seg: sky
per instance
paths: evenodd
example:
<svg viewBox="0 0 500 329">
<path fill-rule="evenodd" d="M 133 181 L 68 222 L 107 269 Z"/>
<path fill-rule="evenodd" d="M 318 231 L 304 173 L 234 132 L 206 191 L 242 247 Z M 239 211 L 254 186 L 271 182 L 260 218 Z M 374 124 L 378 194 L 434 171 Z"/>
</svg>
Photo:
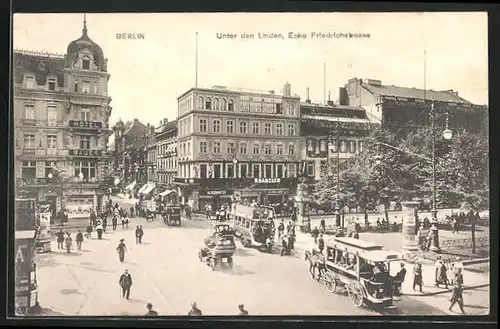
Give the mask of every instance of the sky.
<svg viewBox="0 0 500 329">
<path fill-rule="evenodd" d="M 157 125 L 162 118 L 175 119 L 177 115 L 177 97 L 195 85 L 196 51 L 198 47 L 198 86 L 210 88 L 214 85 L 280 92 L 287 81 L 291 84 L 292 93 L 306 99 L 306 88 L 310 87 L 310 100 L 320 103 L 324 101 L 324 87 L 331 92 L 331 100 L 338 100 L 338 88 L 354 77 L 381 80 L 383 84 L 410 87 L 423 88 L 425 65 L 427 89 L 437 90 L 455 89 L 464 98 L 476 104 L 488 105 L 488 68 L 487 13 L 479 13 L 229 13 L 197 14 L 193 13 L 95 14 L 86 14 L 89 37 L 102 48 L 108 63 L 109 82 L 108 90 L 113 110 L 110 123 L 138 118 L 142 122 Z M 64 54 L 69 43 L 82 35 L 83 14 L 59 14 L 15 14 L 13 21 L 13 47 L 17 49 L 38 50 Z M 343 38 L 311 39 L 313 33 L 369 33 L 369 38 Z M 144 34 L 144 39 L 118 39 L 117 33 Z M 284 38 L 258 39 L 257 33 L 282 34 Z M 305 39 L 288 39 L 289 32 L 305 34 Z M 217 39 L 218 33 L 235 34 L 235 39 Z M 241 33 L 254 34 L 254 39 L 242 39 Z M 323 76 L 326 63 L 326 84 Z"/>
</svg>

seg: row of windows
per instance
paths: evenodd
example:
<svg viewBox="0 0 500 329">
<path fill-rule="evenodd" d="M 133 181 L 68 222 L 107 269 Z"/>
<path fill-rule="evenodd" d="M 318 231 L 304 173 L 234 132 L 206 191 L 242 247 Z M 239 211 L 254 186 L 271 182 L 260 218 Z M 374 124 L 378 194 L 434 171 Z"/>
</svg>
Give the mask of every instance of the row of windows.
<svg viewBox="0 0 500 329">
<path fill-rule="evenodd" d="M 295 144 L 289 144 L 287 148 L 282 144 L 277 144 L 273 150 L 273 144 L 261 144 L 256 142 L 252 144 L 251 153 L 255 155 L 262 154 L 270 155 L 271 154 L 284 155 L 285 153 L 289 155 L 295 155 Z M 212 142 L 200 141 L 199 145 L 199 149 L 200 153 L 213 153 L 218 154 L 222 153 L 221 150 L 221 141 L 216 141 Z M 233 154 L 237 153 L 236 146 L 235 142 L 226 142 L 226 154 Z M 240 142 L 239 145 L 239 150 L 238 150 L 240 154 L 249 154 L 248 150 L 249 146 L 246 142 Z"/>
<path fill-rule="evenodd" d="M 92 146 L 97 146 L 97 140 L 91 136 L 85 135 L 75 135 L 79 141 L 78 143 L 79 149 L 91 149 Z M 44 147 L 42 138 L 39 139 L 39 143 L 38 147 L 42 148 L 43 147 L 50 149 L 56 149 L 58 144 L 58 135 L 54 134 L 46 134 L 46 144 Z M 36 135 L 33 133 L 24 133 L 24 142 L 23 147 L 26 149 L 33 149 L 37 146 L 35 141 Z"/>
<path fill-rule="evenodd" d="M 230 111 L 234 111 L 234 100 L 232 99 L 227 100 L 226 98 L 223 98 L 219 100 L 219 98 L 215 97 L 212 103 L 212 98 L 210 97 L 205 97 L 199 96 L 198 99 L 198 106 L 197 108 L 201 110 L 211 110 Z"/>
<path fill-rule="evenodd" d="M 76 93 L 80 93 L 99 94 L 99 83 L 96 81 L 83 80 L 80 85 L 79 81 L 75 81 L 73 87 L 72 91 Z M 37 89 L 37 85 L 35 79 L 35 77 L 31 76 L 25 76 L 25 89 Z M 48 78 L 46 88 L 50 91 L 56 91 L 57 87 L 57 78 Z"/>
<path fill-rule="evenodd" d="M 181 143 L 179 149 L 179 155 L 182 156 L 186 156 L 191 154 L 191 143 L 189 142 L 185 142 L 187 143 Z"/>
<path fill-rule="evenodd" d="M 334 140 L 329 143 L 329 148 L 331 152 L 350 153 L 363 152 L 363 141 L 351 140 Z M 323 152 L 327 152 L 327 145 L 326 140 L 322 140 L 318 143 L 314 144 L 312 139 L 309 139 L 307 143 L 307 152 L 310 153 L 317 152 L 315 153 Z"/>
<path fill-rule="evenodd" d="M 74 177 L 79 177 L 81 172 L 83 175 L 84 180 L 92 179 L 97 177 L 97 161 L 83 161 L 75 161 L 73 166 L 74 170 Z M 22 178 L 32 179 L 37 177 L 37 165 L 36 161 L 22 161 Z M 49 174 L 53 172 L 53 166 L 57 166 L 56 162 L 49 161 L 45 161 L 44 172 L 45 170 L 44 178 L 49 178 Z"/>
<path fill-rule="evenodd" d="M 174 174 L 168 173 L 157 173 L 157 183 L 164 184 L 172 184 L 173 182 Z"/>
<path fill-rule="evenodd" d="M 157 154 L 159 155 L 163 155 L 167 154 L 167 150 L 172 153 L 176 152 L 176 148 L 172 149 L 169 150 L 169 147 L 173 144 L 162 144 L 157 146 Z"/>
<path fill-rule="evenodd" d="M 261 128 L 260 122 L 252 122 L 250 132 L 253 134 L 273 135 L 284 136 L 285 132 L 284 123 L 275 123 L 273 132 L 272 126 L 273 127 L 272 123 L 264 123 L 262 131 Z M 210 132 L 217 133 L 226 133 L 231 134 L 235 133 L 235 123 L 233 120 L 229 120 L 225 121 L 225 128 L 223 132 L 221 125 L 221 119 L 213 119 L 211 128 Z M 239 128 L 238 132 L 241 134 L 245 134 L 249 133 L 248 124 L 246 121 L 239 121 Z M 287 131 L 286 129 L 287 136 L 296 136 L 296 123 L 292 123 L 287 125 Z M 200 119 L 199 124 L 200 132 L 209 132 L 207 119 Z"/>
<path fill-rule="evenodd" d="M 24 104 L 24 119 L 32 120 L 36 120 L 36 116 L 35 107 L 33 104 Z M 47 120 L 50 122 L 56 122 L 58 119 L 58 111 L 56 105 L 47 105 Z M 90 109 L 80 109 L 78 112 L 78 119 L 82 121 L 92 121 L 92 113 Z"/>
<path fill-rule="evenodd" d="M 191 117 L 187 117 L 189 118 L 181 119 L 178 124 L 179 130 L 179 135 L 182 135 L 187 134 L 191 132 L 191 125 L 192 119 Z"/>
<path fill-rule="evenodd" d="M 254 164 L 241 163 L 236 165 L 236 172 L 234 164 L 230 163 L 215 163 L 211 164 L 200 164 L 199 167 L 193 167 L 193 171 L 190 171 L 190 166 L 181 166 L 180 171 L 181 177 L 188 178 L 287 178 L 296 177 L 296 164 L 268 164 L 252 163 Z"/>
<path fill-rule="evenodd" d="M 175 169 L 177 166 L 177 159 L 173 157 L 171 158 L 170 158 L 159 160 L 157 162 L 157 170 Z"/>
</svg>

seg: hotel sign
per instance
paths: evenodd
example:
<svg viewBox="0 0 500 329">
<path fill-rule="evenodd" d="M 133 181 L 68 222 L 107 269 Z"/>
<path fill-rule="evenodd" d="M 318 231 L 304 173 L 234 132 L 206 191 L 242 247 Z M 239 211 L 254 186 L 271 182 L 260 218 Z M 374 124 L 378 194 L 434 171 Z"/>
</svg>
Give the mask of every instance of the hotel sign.
<svg viewBox="0 0 500 329">
<path fill-rule="evenodd" d="M 280 178 L 255 178 L 254 182 L 257 183 L 267 184 L 272 183 L 279 184 L 280 182 Z"/>
<path fill-rule="evenodd" d="M 102 122 L 87 121 L 77 120 L 70 120 L 69 123 L 69 127 L 74 128 L 90 128 L 101 129 L 102 127 Z"/>
<path fill-rule="evenodd" d="M 103 154 L 102 150 L 81 149 L 72 149 L 74 150 L 69 150 L 69 154 L 70 156 L 89 157 L 101 157 Z"/>
</svg>

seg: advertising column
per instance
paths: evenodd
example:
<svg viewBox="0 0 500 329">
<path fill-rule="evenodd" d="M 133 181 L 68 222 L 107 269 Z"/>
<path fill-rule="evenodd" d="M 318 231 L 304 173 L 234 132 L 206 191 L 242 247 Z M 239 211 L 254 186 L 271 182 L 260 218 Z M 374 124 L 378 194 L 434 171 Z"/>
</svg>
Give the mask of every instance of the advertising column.
<svg viewBox="0 0 500 329">
<path fill-rule="evenodd" d="M 407 260 L 413 259 L 418 256 L 418 252 L 419 248 L 418 241 L 416 233 L 416 228 L 417 208 L 420 202 L 411 201 L 407 202 L 403 202 L 402 205 L 403 216 L 402 233 L 402 237 L 403 241 L 402 246 L 402 250 L 403 258 Z"/>
</svg>

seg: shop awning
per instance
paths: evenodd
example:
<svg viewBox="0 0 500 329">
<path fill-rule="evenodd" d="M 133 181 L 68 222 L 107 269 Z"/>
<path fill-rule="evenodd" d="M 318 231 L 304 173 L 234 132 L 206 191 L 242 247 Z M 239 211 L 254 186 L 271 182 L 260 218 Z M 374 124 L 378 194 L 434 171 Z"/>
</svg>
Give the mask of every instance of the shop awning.
<svg viewBox="0 0 500 329">
<path fill-rule="evenodd" d="M 173 193 L 177 193 L 173 190 L 166 190 L 162 192 L 159 195 L 163 197 L 169 195 Z"/>
<path fill-rule="evenodd" d="M 147 183 L 145 184 L 140 188 L 138 192 L 139 194 L 143 194 L 143 191 L 147 188 L 149 184 Z"/>
<path fill-rule="evenodd" d="M 139 193 L 142 194 L 146 195 L 152 192 L 155 188 L 156 187 L 155 184 L 145 184 L 147 185 L 145 189 L 141 192 Z"/>
<path fill-rule="evenodd" d="M 132 190 L 136 185 L 136 181 L 133 182 L 126 187 L 125 186 L 125 190 Z"/>
</svg>

